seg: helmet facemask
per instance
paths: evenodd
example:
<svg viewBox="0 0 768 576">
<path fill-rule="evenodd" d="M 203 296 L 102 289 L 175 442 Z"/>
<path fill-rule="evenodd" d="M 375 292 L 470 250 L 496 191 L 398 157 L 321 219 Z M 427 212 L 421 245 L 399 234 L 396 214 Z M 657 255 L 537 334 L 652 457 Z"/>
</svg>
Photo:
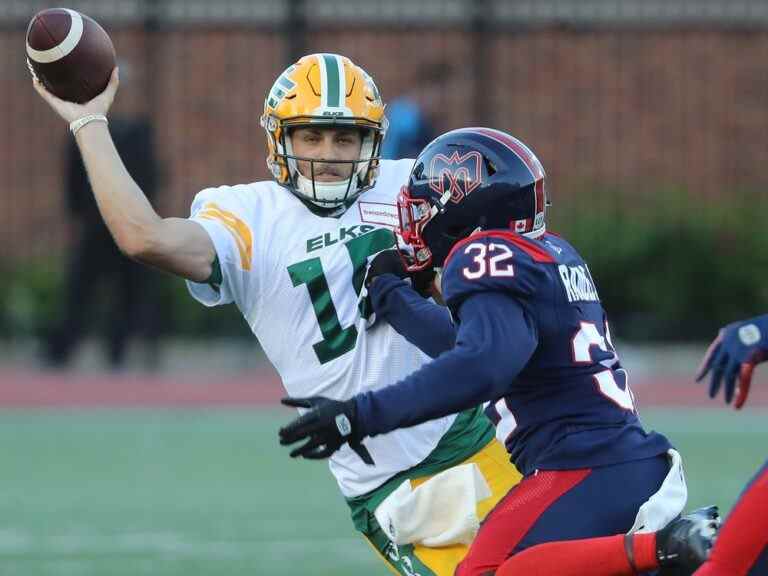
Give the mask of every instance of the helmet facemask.
<svg viewBox="0 0 768 576">
<path fill-rule="evenodd" d="M 281 132 L 275 147 L 278 170 L 286 169 L 288 177 L 287 187 L 300 198 L 322 208 L 331 209 L 350 205 L 358 195 L 372 186 L 378 166 L 378 155 L 381 143 L 381 139 L 373 128 L 358 127 L 361 133 L 361 148 L 357 159 L 345 160 L 315 158 L 295 155 L 291 132 L 296 128 L 305 127 L 318 128 L 317 124 L 300 124 L 296 123 L 285 127 Z M 317 164 L 351 166 L 350 175 L 337 181 L 325 182 L 317 181 L 315 176 Z M 302 174 L 299 168 L 299 161 L 306 162 L 309 168 L 309 175 Z M 347 127 L 347 124 L 328 124 L 323 127 Z"/>
<path fill-rule="evenodd" d="M 433 254 L 424 237 L 424 231 L 426 226 L 435 216 L 444 212 L 446 203 L 450 200 L 451 190 L 447 191 L 435 204 L 431 204 L 427 199 L 412 197 L 407 186 L 403 186 L 397 200 L 399 223 L 396 233 L 398 237 L 406 247 L 399 246 L 399 251 L 405 267 L 408 272 L 416 272 L 434 265 Z"/>
</svg>

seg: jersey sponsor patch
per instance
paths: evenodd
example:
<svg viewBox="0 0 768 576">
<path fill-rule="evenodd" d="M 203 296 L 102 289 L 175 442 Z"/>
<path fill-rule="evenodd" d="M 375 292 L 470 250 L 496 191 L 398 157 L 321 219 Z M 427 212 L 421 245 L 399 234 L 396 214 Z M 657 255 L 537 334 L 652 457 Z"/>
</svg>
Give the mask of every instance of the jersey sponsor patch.
<svg viewBox="0 0 768 576">
<path fill-rule="evenodd" d="M 399 218 L 396 205 L 392 204 L 369 202 L 364 202 L 360 201 L 358 205 L 361 221 L 363 222 L 391 227 L 393 228 L 399 226 Z"/>
</svg>

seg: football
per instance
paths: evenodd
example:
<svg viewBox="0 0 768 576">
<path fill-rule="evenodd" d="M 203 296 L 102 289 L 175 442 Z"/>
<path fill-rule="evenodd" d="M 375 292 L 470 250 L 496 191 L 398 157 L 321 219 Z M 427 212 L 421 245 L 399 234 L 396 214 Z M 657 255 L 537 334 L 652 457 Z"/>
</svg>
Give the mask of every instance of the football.
<svg viewBox="0 0 768 576">
<path fill-rule="evenodd" d="M 102 92 L 106 87 L 116 63 L 114 46 L 106 31 L 96 22 L 88 16 L 67 8 L 55 8 L 41 11 L 31 19 L 26 36 L 26 50 L 28 65 L 31 71 L 50 92 L 62 99 L 78 103 L 87 102 Z"/>
</svg>

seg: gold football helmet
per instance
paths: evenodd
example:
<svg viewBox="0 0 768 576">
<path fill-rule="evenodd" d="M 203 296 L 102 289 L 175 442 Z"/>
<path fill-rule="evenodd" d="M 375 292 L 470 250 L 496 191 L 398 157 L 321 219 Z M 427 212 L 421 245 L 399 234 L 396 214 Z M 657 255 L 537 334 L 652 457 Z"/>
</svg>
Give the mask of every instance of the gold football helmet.
<svg viewBox="0 0 768 576">
<path fill-rule="evenodd" d="M 348 58 L 333 54 L 311 54 L 303 57 L 284 71 L 276 80 L 266 98 L 261 124 L 267 133 L 267 164 L 275 180 L 301 198 L 321 207 L 330 209 L 349 205 L 360 193 L 374 185 L 378 173 L 380 148 L 387 126 L 383 103 L 379 92 L 371 77 Z M 362 144 L 359 160 L 335 162 L 354 164 L 350 177 L 340 182 L 316 182 L 313 177 L 307 177 L 299 172 L 297 160 L 309 161 L 314 175 L 313 162 L 331 163 L 335 161 L 300 158 L 294 155 L 289 130 L 293 128 L 306 125 L 336 127 L 358 126 L 362 131 Z"/>
</svg>

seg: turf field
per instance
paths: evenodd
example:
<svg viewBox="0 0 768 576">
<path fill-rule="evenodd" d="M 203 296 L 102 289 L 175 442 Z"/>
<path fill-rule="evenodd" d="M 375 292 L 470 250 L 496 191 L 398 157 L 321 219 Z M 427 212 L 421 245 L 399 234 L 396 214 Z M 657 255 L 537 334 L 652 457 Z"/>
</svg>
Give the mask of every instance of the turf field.
<svg viewBox="0 0 768 576">
<path fill-rule="evenodd" d="M 383 575 L 388 573 L 352 530 L 345 507 L 324 464 L 290 461 L 276 443 L 276 429 L 291 413 L 277 409 L 255 408 L 245 410 L 105 409 L 3 410 L 0 416 L 0 446 L 2 478 L 0 485 L 0 575 L 186 575 Z M 727 509 L 751 474 L 768 455 L 768 412 L 761 410 L 740 414 L 718 409 L 654 408 L 643 412 L 646 425 L 666 432 L 683 452 L 688 472 L 692 507 L 715 501 Z"/>
</svg>

